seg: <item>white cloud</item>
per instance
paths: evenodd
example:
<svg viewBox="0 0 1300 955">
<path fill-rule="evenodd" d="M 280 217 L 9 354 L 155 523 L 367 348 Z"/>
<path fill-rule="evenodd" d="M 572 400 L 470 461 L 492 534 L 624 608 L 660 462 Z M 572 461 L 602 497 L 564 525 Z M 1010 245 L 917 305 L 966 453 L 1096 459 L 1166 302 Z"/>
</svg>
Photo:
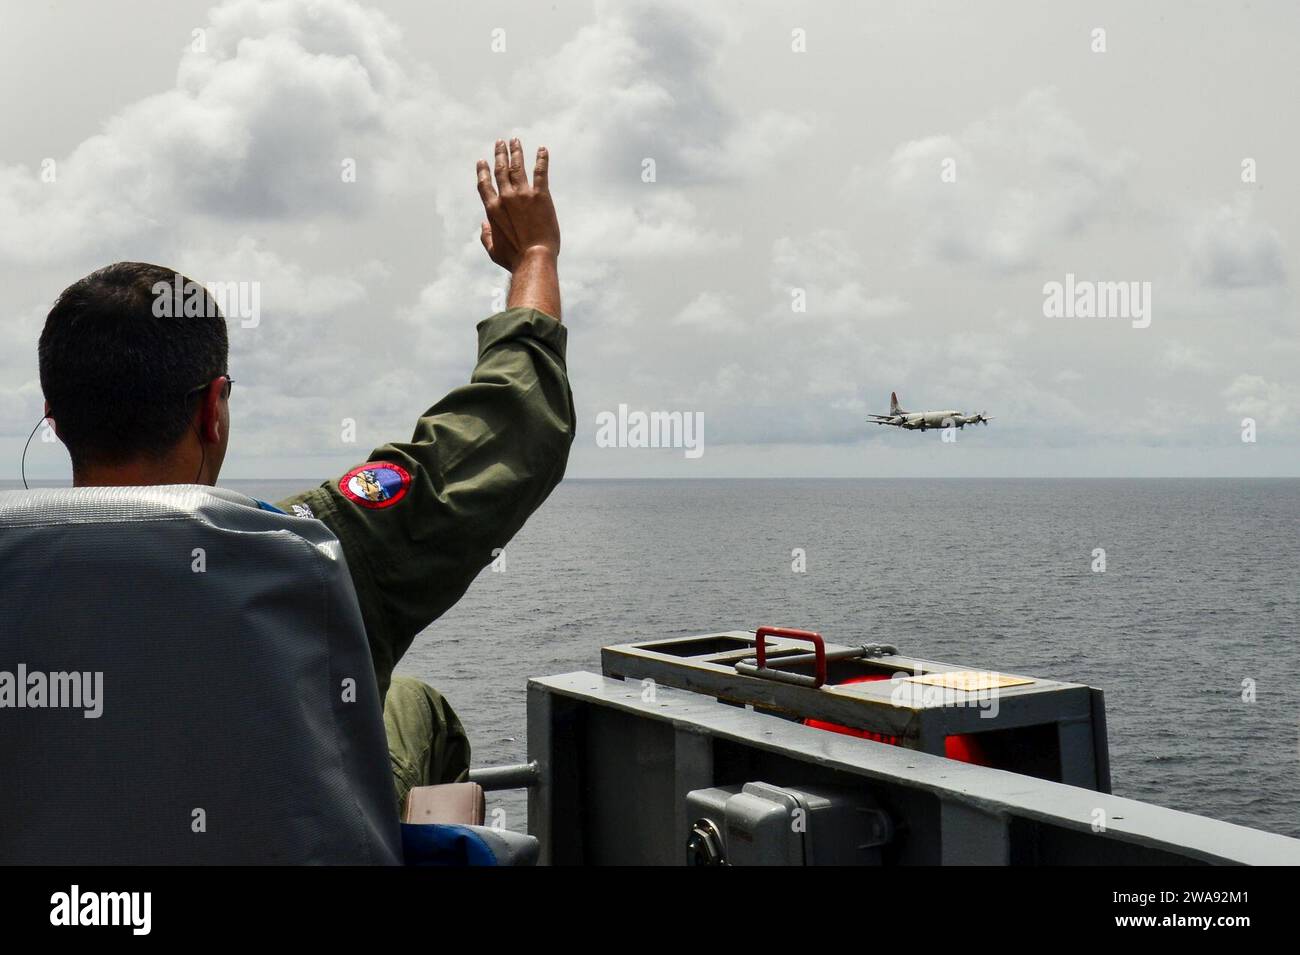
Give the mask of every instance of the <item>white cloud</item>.
<svg viewBox="0 0 1300 955">
<path fill-rule="evenodd" d="M 1251 417 L 1261 424 L 1274 427 L 1290 421 L 1292 408 L 1300 403 L 1300 397 L 1295 386 L 1267 380 L 1259 375 L 1243 374 L 1233 380 L 1223 391 L 1223 395 L 1227 400 L 1226 409 L 1233 414 Z"/>
<path fill-rule="evenodd" d="M 749 175 L 785 149 L 810 127 L 802 117 L 766 108 L 753 114 L 737 111 L 726 102 L 719 87 L 719 65 L 735 32 L 729 16 L 718 10 L 684 0 L 602 0 L 596 4 L 595 21 L 581 28 L 549 61 L 514 85 L 539 107 L 524 114 L 537 116 L 528 126 L 545 134 L 548 143 L 563 142 L 573 172 L 591 189 L 640 189 L 643 160 L 654 159 L 658 184 L 679 185 L 732 181 Z"/>
<path fill-rule="evenodd" d="M 1190 228 L 1188 242 L 1191 268 L 1198 281 L 1207 286 L 1232 290 L 1283 284 L 1286 280 L 1285 253 L 1282 240 L 1274 228 L 1257 220 L 1254 201 L 1250 194 L 1240 194 L 1232 203 L 1222 205 L 1202 215 Z"/>
<path fill-rule="evenodd" d="M 39 262 L 84 253 L 103 255 L 138 236 L 171 236 L 196 231 L 195 215 L 251 220 L 355 213 L 369 201 L 385 173 L 409 95 L 390 49 L 397 43 L 397 29 L 380 13 L 350 0 L 233 0 L 211 10 L 202 53 L 189 48 L 180 59 L 176 87 L 132 103 L 107 121 L 102 132 L 88 138 L 55 164 L 55 181 L 41 182 L 40 170 L 13 166 L 0 169 L 0 261 Z M 361 165 L 356 182 L 343 182 L 343 163 L 350 158 Z"/>
<path fill-rule="evenodd" d="M 926 261 L 972 263 L 997 272 L 1014 272 L 1035 264 L 1045 240 L 1082 233 L 1102 214 L 1107 204 L 1122 192 L 1126 157 L 1101 151 L 1062 108 L 1053 89 L 1031 91 L 1012 109 L 998 111 L 955 134 L 934 135 L 898 145 L 889 160 L 885 179 L 899 202 L 898 211 L 916 230 L 918 254 Z M 942 163 L 955 159 L 956 181 L 941 181 Z"/>
<path fill-rule="evenodd" d="M 674 324 L 692 326 L 711 331 L 731 333 L 741 329 L 745 326 L 737 314 L 737 306 L 734 298 L 727 294 L 714 291 L 704 291 L 691 300 L 673 319 Z"/>
<path fill-rule="evenodd" d="M 1172 342 L 1165 347 L 1160 356 L 1159 363 L 1163 369 L 1173 372 L 1183 371 L 1202 372 L 1212 371 L 1215 367 L 1213 360 L 1200 347 L 1180 342 Z"/>
<path fill-rule="evenodd" d="M 862 321 L 896 315 L 907 310 L 907 303 L 895 294 L 871 294 L 861 278 L 865 271 L 855 252 L 852 237 L 844 230 L 824 229 L 802 237 L 785 236 L 775 241 L 772 250 L 772 288 L 782 301 L 778 308 L 787 314 L 790 310 L 791 289 L 801 289 L 806 293 L 808 321 L 827 318 Z"/>
</svg>

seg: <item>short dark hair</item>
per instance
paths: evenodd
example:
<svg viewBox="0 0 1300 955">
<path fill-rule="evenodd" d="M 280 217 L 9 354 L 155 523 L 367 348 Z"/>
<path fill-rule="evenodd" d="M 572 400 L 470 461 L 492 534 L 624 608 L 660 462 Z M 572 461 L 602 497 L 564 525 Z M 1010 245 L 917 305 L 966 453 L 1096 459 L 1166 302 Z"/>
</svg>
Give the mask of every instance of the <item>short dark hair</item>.
<svg viewBox="0 0 1300 955">
<path fill-rule="evenodd" d="M 191 421 L 198 403 L 192 390 L 227 372 L 228 340 L 225 319 L 205 288 L 173 270 L 146 263 L 120 262 L 92 272 L 63 291 L 48 314 L 39 342 L 39 373 L 42 390 L 59 433 L 72 458 L 74 469 L 93 463 L 114 464 L 142 456 L 160 457 L 175 447 Z"/>
</svg>

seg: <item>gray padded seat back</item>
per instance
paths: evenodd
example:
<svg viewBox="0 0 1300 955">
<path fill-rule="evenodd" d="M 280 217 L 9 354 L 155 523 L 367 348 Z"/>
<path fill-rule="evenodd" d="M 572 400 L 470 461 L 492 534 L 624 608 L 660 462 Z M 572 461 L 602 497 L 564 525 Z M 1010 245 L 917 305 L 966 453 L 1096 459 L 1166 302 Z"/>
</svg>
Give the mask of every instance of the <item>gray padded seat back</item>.
<svg viewBox="0 0 1300 955">
<path fill-rule="evenodd" d="M 94 864 L 99 863 L 400 863 L 401 839 L 377 687 L 362 621 L 340 544 L 319 521 L 265 511 L 244 495 L 208 487 L 179 486 L 0 491 L 0 863 Z M 16 706 L 15 689 L 29 705 L 44 678 L 45 705 Z M 52 702 L 75 703 L 78 680 L 88 692 L 77 706 L 54 708 Z M 96 675 L 102 673 L 102 692 L 93 700 Z M 21 666 L 27 686 L 16 686 Z"/>
</svg>

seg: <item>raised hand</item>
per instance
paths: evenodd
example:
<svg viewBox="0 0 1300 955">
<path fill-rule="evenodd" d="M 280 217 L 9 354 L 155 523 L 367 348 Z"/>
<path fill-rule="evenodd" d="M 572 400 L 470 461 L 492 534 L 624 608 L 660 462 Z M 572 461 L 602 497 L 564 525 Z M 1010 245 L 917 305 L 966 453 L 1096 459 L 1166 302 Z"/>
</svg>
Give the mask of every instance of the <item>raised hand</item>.
<svg viewBox="0 0 1300 955">
<path fill-rule="evenodd" d="M 488 218 L 481 224 L 481 241 L 493 262 L 514 273 L 526 256 L 544 255 L 552 259 L 557 258 L 560 250 L 560 232 L 548 180 L 549 153 L 544 146 L 538 149 L 531 185 L 525 171 L 522 145 L 517 138 L 508 142 L 499 139 L 495 144 L 494 171 L 484 159 L 477 163 L 477 185 Z"/>
</svg>

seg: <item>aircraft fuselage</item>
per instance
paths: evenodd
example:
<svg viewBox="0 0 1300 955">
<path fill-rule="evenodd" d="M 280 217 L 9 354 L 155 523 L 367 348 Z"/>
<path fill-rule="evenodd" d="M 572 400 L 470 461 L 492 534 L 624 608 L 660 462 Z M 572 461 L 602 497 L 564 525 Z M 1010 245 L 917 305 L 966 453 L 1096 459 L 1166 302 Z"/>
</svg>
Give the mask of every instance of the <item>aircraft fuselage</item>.
<svg viewBox="0 0 1300 955">
<path fill-rule="evenodd" d="M 940 428 L 951 426 L 963 427 L 966 422 L 965 416 L 958 410 L 950 410 L 909 413 L 898 415 L 895 420 L 901 419 L 898 426 L 911 430 L 919 429 Z"/>
</svg>

